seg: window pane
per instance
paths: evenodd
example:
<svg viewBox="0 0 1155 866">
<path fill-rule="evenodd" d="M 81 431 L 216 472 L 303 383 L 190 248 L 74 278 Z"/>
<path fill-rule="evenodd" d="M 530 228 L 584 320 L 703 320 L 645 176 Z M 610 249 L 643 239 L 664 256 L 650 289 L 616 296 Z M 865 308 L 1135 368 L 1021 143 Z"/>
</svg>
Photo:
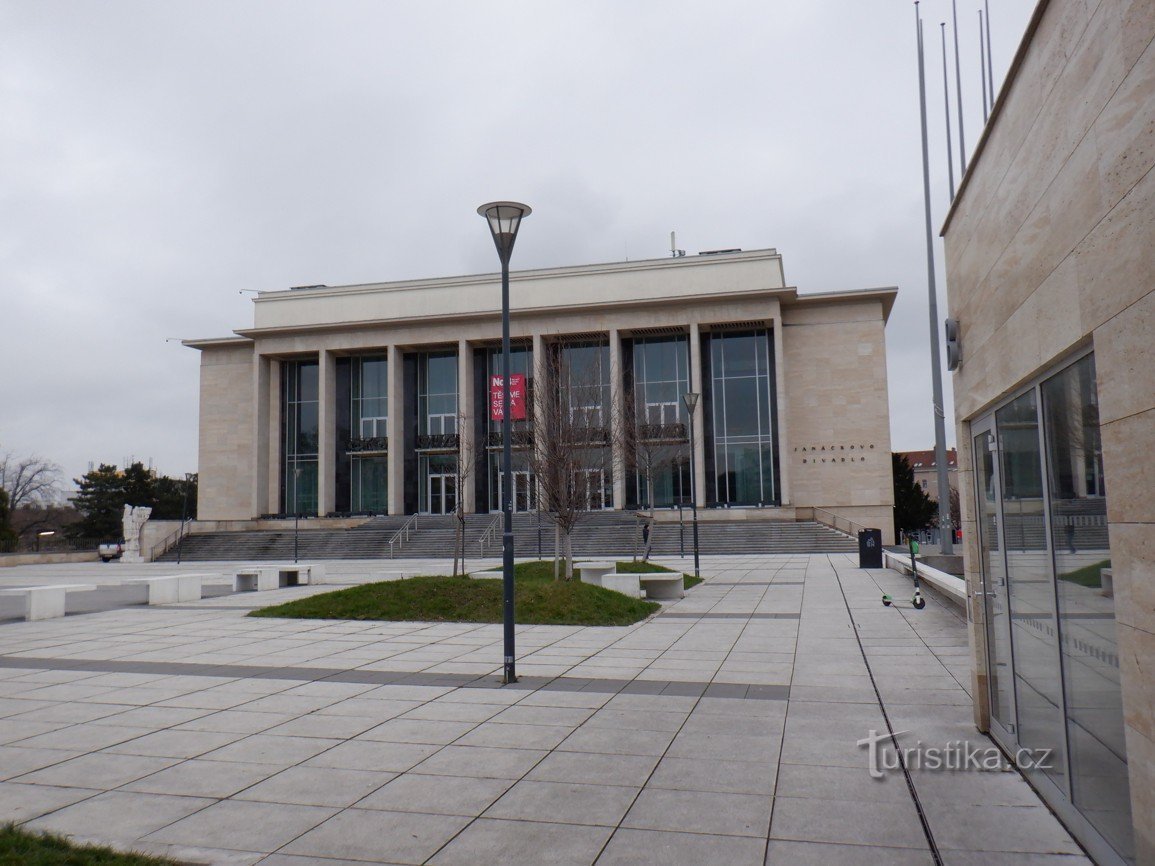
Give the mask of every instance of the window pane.
<svg viewBox="0 0 1155 866">
<path fill-rule="evenodd" d="M 1129 795 L 1113 595 L 1104 589 L 1102 571 L 1111 566 L 1093 356 L 1088 356 L 1042 384 L 1046 440 L 1051 523 L 1058 596 L 1067 705 L 1067 725 L 1074 802 L 1088 819 L 1121 850 L 1130 851 L 1132 845 Z"/>
<path fill-rule="evenodd" d="M 1058 624 L 1054 612 L 1055 597 L 1040 492 L 1041 470 L 1035 390 L 1030 391 L 995 413 L 1004 483 L 1002 505 L 1008 576 L 1020 742 L 1028 748 L 1053 750 L 1054 761 L 1046 772 L 1061 788 L 1065 786 L 1066 768 L 1062 759 L 1065 736 L 1063 723 Z"/>
</svg>

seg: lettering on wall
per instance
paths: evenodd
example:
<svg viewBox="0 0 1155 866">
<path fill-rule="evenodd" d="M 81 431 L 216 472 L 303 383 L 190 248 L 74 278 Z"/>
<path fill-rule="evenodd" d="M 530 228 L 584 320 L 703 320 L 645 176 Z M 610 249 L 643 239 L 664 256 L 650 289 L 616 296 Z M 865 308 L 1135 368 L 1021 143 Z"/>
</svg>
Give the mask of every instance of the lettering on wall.
<svg viewBox="0 0 1155 866">
<path fill-rule="evenodd" d="M 875 444 L 856 444 L 826 444 L 802 446 L 798 446 L 793 449 L 796 454 L 805 455 L 800 458 L 802 464 L 839 464 L 865 462 L 871 451 L 875 450 Z"/>
</svg>

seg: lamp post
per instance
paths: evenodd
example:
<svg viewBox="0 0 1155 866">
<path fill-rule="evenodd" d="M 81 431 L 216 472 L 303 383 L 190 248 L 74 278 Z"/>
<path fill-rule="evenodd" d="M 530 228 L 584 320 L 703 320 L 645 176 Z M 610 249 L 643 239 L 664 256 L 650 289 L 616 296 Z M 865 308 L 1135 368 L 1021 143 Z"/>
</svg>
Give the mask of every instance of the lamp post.
<svg viewBox="0 0 1155 866">
<path fill-rule="evenodd" d="M 515 660 L 514 585 L 514 551 L 512 525 L 513 500 L 512 495 L 512 460 L 511 437 L 509 285 L 509 263 L 521 221 L 532 212 L 530 207 L 516 202 L 498 201 L 481 205 L 476 212 L 486 218 L 500 259 L 502 271 L 502 436 L 503 446 L 502 463 L 503 551 L 503 612 L 504 634 L 503 684 L 516 683 Z"/>
<path fill-rule="evenodd" d="M 50 538 L 55 535 L 55 530 L 39 531 L 37 535 L 36 549 L 39 553 L 42 540 Z"/>
<path fill-rule="evenodd" d="M 695 578 L 699 577 L 699 545 L 698 520 L 696 502 L 695 442 L 694 431 L 695 412 L 700 394 L 689 392 L 683 395 L 683 401 L 688 411 L 689 419 L 691 486 L 691 500 L 693 531 L 694 570 Z"/>
<path fill-rule="evenodd" d="M 300 515 L 299 492 L 299 480 L 302 470 L 301 465 L 295 465 L 293 471 L 293 477 L 294 481 L 293 486 L 294 522 L 294 563 L 298 563 L 299 541 L 299 521 Z"/>
</svg>

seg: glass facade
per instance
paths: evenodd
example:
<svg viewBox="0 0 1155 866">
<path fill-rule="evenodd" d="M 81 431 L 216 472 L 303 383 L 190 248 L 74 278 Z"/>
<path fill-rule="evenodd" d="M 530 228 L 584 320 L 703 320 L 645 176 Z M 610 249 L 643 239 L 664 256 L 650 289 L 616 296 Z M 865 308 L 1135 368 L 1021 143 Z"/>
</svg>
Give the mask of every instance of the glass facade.
<svg viewBox="0 0 1155 866">
<path fill-rule="evenodd" d="M 1041 771 L 1052 786 L 1039 786 L 1061 812 L 1072 807 L 1125 860 L 1134 856 L 1113 595 L 1102 571 L 1110 567 L 1106 494 L 1102 464 L 1094 356 L 1086 355 L 997 409 L 991 418 L 972 423 L 982 575 L 984 581 L 992 730 L 1007 749 L 1050 750 L 1051 759 Z"/>
<path fill-rule="evenodd" d="M 282 362 L 282 447 L 281 496 L 283 514 L 316 514 L 318 505 L 319 388 L 318 364 L 316 360 Z"/>
<path fill-rule="evenodd" d="M 713 438 L 714 498 L 715 504 L 756 506 L 776 504 L 778 500 L 775 460 L 771 341 L 768 330 L 759 329 L 745 332 L 722 332 L 709 335 L 711 387 L 710 396 Z"/>
<path fill-rule="evenodd" d="M 610 349 L 607 341 L 566 342 L 557 347 L 556 379 L 560 411 L 556 421 L 563 429 L 561 434 L 590 444 L 586 449 L 567 451 L 568 460 L 569 496 L 582 508 L 593 510 L 613 507 L 612 457 L 610 443 L 612 398 Z"/>
<path fill-rule="evenodd" d="M 418 510 L 424 513 L 445 514 L 454 512 L 458 502 L 459 473 L 458 452 L 458 360 L 456 351 L 422 353 L 418 356 L 416 406 L 417 414 L 418 490 Z"/>
<path fill-rule="evenodd" d="M 635 339 L 633 345 L 633 366 L 632 422 L 634 434 L 629 437 L 630 454 L 626 456 L 634 470 L 638 504 L 643 507 L 667 507 L 690 502 L 690 460 L 688 434 L 688 417 L 682 396 L 690 390 L 688 338 L 685 334 Z"/>
<path fill-rule="evenodd" d="M 534 358 L 532 344 L 511 344 L 510 367 L 511 376 L 523 375 L 526 382 L 526 419 L 511 421 L 512 459 L 512 488 L 515 513 L 537 509 L 537 487 L 530 460 L 533 430 L 534 388 Z M 481 428 L 485 435 L 482 466 L 485 474 L 485 504 L 490 512 L 501 512 L 502 442 L 503 422 L 490 419 L 489 390 L 493 376 L 502 376 L 502 353 L 500 347 L 489 347 L 484 350 L 485 376 L 482 393 L 478 395 L 478 410 L 482 421 Z"/>
<path fill-rule="evenodd" d="M 388 362 L 386 356 L 357 356 L 352 359 L 350 381 L 350 452 L 350 508 L 355 512 L 384 514 L 388 512 Z"/>
</svg>

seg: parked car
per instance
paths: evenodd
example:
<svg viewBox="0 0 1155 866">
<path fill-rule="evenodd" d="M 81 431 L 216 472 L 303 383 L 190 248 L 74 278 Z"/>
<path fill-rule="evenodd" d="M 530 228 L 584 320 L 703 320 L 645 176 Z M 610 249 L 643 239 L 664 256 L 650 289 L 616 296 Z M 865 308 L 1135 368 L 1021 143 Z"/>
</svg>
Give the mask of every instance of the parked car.
<svg viewBox="0 0 1155 866">
<path fill-rule="evenodd" d="M 98 545 L 98 554 L 102 562 L 107 563 L 115 559 L 119 559 L 123 552 L 123 542 L 106 542 Z"/>
</svg>

